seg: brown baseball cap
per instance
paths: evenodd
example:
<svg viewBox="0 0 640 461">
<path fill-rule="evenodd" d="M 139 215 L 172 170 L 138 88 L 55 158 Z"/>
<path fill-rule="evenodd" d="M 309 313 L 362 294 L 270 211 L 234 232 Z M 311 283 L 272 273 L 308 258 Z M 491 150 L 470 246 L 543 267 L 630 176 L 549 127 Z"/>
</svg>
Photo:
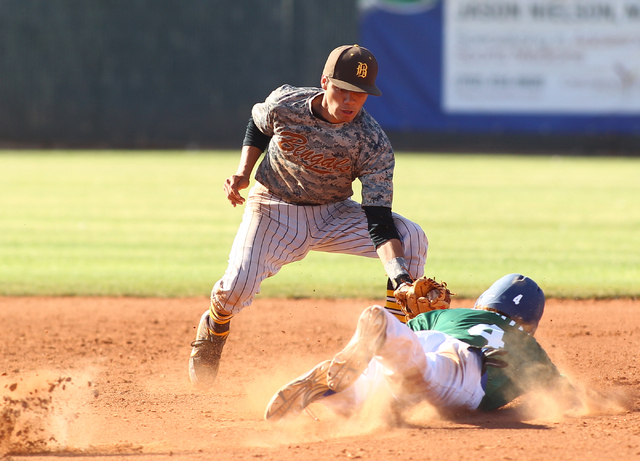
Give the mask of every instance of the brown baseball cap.
<svg viewBox="0 0 640 461">
<path fill-rule="evenodd" d="M 350 91 L 365 93 L 375 96 L 381 96 L 381 91 L 375 86 L 375 81 L 378 71 L 378 64 L 373 54 L 367 49 L 356 44 L 357 45 L 346 45 L 338 47 L 331 52 L 326 62 L 323 73 L 332 83 L 340 88 Z"/>
</svg>

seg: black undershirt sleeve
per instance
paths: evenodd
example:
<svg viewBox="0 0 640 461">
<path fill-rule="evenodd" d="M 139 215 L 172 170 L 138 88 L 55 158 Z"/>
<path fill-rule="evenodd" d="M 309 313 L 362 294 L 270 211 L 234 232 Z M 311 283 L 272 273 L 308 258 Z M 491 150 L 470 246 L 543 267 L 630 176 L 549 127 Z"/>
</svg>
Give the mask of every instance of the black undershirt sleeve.
<svg viewBox="0 0 640 461">
<path fill-rule="evenodd" d="M 243 146 L 250 146 L 259 148 L 263 152 L 267 147 L 271 139 L 271 136 L 266 135 L 259 130 L 254 121 L 252 117 L 250 117 L 246 130 L 245 135 L 243 142 Z"/>
<path fill-rule="evenodd" d="M 391 208 L 379 206 L 362 206 L 367 218 L 369 233 L 376 249 L 385 242 L 392 239 L 400 239 L 399 234 L 395 226 L 392 216 Z"/>
</svg>

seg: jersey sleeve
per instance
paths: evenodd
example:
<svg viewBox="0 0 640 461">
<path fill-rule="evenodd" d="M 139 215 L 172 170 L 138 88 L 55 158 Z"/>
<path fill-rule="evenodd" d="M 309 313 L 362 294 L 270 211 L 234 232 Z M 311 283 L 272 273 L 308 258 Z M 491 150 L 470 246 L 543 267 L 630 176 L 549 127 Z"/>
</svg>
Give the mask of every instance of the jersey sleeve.
<svg viewBox="0 0 640 461">
<path fill-rule="evenodd" d="M 485 386 L 485 395 L 478 409 L 482 411 L 490 411 L 505 405 L 518 397 L 536 389 L 543 390 L 550 390 L 557 386 L 562 380 L 562 376 L 547 354 L 531 336 L 531 341 L 521 342 L 507 342 L 505 348 L 509 352 L 503 357 L 508 365 L 504 368 L 488 368 Z"/>
<path fill-rule="evenodd" d="M 378 206 L 391 208 L 393 199 L 393 176 L 395 165 L 395 157 L 391 144 L 386 135 L 374 119 L 365 113 L 364 122 L 368 127 L 361 132 L 368 134 L 361 140 L 362 146 L 362 152 L 358 163 L 357 174 L 362 186 L 362 206 Z"/>
<path fill-rule="evenodd" d="M 271 92 L 264 102 L 255 104 L 252 109 L 251 114 L 254 123 L 261 132 L 267 136 L 273 137 L 275 132 L 274 129 L 275 112 L 279 104 L 291 91 L 291 87 L 288 85 L 284 85 Z"/>
</svg>

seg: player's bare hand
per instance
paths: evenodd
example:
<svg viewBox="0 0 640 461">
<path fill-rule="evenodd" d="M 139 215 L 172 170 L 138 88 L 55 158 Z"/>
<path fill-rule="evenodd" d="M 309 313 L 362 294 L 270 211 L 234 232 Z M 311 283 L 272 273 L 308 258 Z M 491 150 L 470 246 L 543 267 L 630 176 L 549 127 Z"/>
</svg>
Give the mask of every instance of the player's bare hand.
<svg viewBox="0 0 640 461">
<path fill-rule="evenodd" d="M 235 207 L 235 206 L 244 204 L 245 200 L 240 194 L 239 190 L 246 189 L 249 185 L 250 181 L 247 177 L 239 175 L 233 175 L 226 179 L 224 184 L 223 189 L 230 203 Z"/>
</svg>

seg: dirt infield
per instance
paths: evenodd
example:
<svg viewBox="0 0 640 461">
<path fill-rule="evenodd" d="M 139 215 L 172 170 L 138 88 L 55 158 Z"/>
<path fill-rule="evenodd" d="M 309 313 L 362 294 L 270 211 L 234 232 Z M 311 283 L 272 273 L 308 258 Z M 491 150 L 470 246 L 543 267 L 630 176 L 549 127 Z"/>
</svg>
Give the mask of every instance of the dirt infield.
<svg viewBox="0 0 640 461">
<path fill-rule="evenodd" d="M 350 420 L 327 414 L 320 405 L 313 405 L 320 422 L 303 415 L 291 424 L 273 426 L 261 418 L 270 396 L 282 385 L 342 348 L 351 336 L 361 309 L 375 302 L 364 300 L 286 300 L 260 299 L 233 320 L 216 388 L 208 392 L 194 390 L 188 382 L 187 361 L 197 321 L 207 305 L 207 299 L 71 298 L 0 298 L 0 346 L 1 374 L 0 457 L 7 459 L 134 460 L 193 459 L 328 460 L 332 459 L 393 460 L 618 460 L 640 459 L 640 377 L 637 357 L 640 351 L 640 300 L 580 301 L 549 300 L 536 337 L 560 369 L 581 389 L 583 408 L 563 414 L 542 396 L 527 396 L 511 406 L 489 414 L 473 415 L 454 420 L 441 419 L 426 406 L 417 409 L 400 425 L 390 426 L 376 408 Z M 454 300 L 453 307 L 471 307 L 471 300 Z"/>
</svg>

